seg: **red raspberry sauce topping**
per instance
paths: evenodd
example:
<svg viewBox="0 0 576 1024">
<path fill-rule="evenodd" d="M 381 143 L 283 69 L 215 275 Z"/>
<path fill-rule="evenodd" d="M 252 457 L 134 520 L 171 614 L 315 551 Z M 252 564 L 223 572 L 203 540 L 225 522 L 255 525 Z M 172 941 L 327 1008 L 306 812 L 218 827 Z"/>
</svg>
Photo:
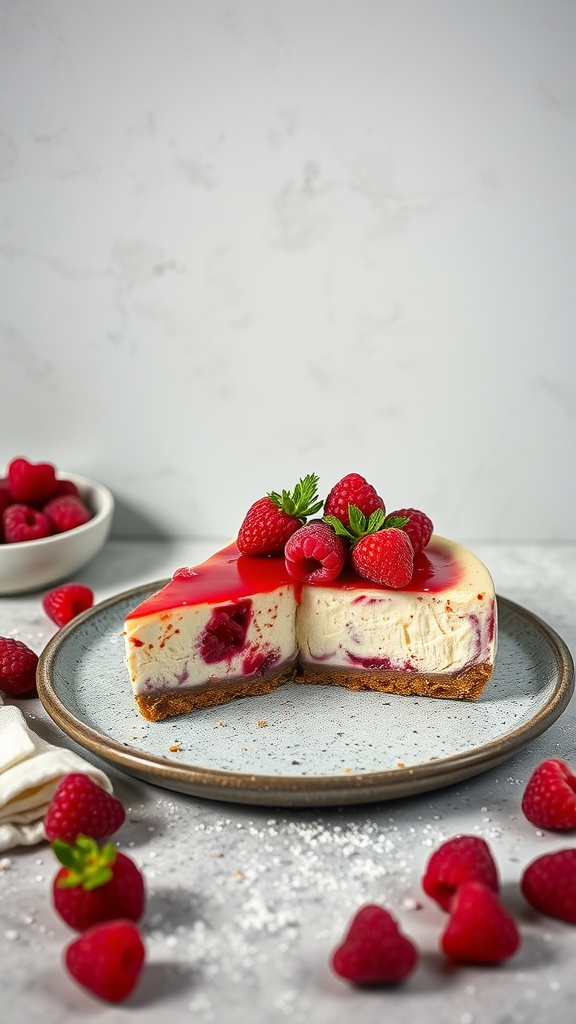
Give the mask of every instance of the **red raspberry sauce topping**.
<svg viewBox="0 0 576 1024">
<path fill-rule="evenodd" d="M 241 556 L 234 542 L 193 569 L 178 569 L 168 585 L 144 601 L 128 615 L 128 619 L 159 613 L 180 606 L 237 601 L 257 593 L 269 593 L 283 586 L 294 588 L 295 582 L 288 572 L 283 557 L 263 557 Z M 441 543 L 432 540 L 424 551 L 415 556 L 415 570 L 411 582 L 401 591 L 438 593 L 456 586 L 462 577 L 462 568 Z M 378 585 L 362 579 L 351 569 L 346 568 L 338 579 L 325 585 L 344 589 L 383 590 Z M 298 588 L 296 592 L 298 600 L 301 594 Z M 299 589 L 303 584 L 295 584 Z"/>
</svg>

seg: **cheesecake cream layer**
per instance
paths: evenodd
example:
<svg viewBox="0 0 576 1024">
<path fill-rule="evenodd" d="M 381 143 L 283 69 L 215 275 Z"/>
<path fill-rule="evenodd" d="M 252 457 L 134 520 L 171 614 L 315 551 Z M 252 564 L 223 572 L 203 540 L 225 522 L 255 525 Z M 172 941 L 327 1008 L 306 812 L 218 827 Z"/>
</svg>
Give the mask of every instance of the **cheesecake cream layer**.
<svg viewBox="0 0 576 1024">
<path fill-rule="evenodd" d="M 492 674 L 497 645 L 496 608 L 493 581 L 484 565 L 467 550 L 448 541 L 435 537 L 423 555 L 410 589 L 395 591 L 379 588 L 364 590 L 325 587 L 304 589 L 296 621 L 299 662 L 298 680 L 303 682 L 339 684 L 356 690 L 369 689 L 412 695 L 476 699 Z M 428 566 L 425 557 L 433 564 L 431 575 L 424 579 Z"/>
<path fill-rule="evenodd" d="M 197 707 L 226 702 L 236 696 L 267 692 L 292 675 L 297 655 L 295 629 L 297 595 L 285 568 L 276 560 L 241 558 L 235 545 L 230 545 L 194 569 L 180 569 L 166 586 L 135 609 L 124 621 L 127 663 L 134 695 L 143 714 L 153 720 Z M 179 710 L 171 710 L 177 698 Z"/>
<path fill-rule="evenodd" d="M 401 672 L 456 673 L 470 665 L 494 661 L 496 641 L 494 587 L 487 570 L 470 552 L 447 541 L 435 538 L 433 552 L 437 559 L 441 550 L 454 558 L 454 567 L 447 557 L 443 568 L 453 575 L 452 582 L 438 591 L 424 581 L 421 589 L 396 591 L 380 588 L 365 590 L 325 587 L 304 587 L 297 617 L 297 641 L 302 665 Z"/>
<path fill-rule="evenodd" d="M 135 609 L 124 622 L 127 660 L 134 696 L 143 715 L 153 720 L 242 696 L 266 692 L 292 677 L 303 682 L 339 684 L 353 688 L 475 699 L 492 673 L 497 643 L 496 605 L 492 578 L 483 564 L 469 550 L 435 535 L 425 550 L 416 557 L 412 582 L 401 590 L 378 587 L 347 571 L 332 584 L 316 586 L 299 585 L 287 574 L 283 559 L 242 557 L 233 543 L 196 568 L 179 570 L 165 587 Z"/>
</svg>

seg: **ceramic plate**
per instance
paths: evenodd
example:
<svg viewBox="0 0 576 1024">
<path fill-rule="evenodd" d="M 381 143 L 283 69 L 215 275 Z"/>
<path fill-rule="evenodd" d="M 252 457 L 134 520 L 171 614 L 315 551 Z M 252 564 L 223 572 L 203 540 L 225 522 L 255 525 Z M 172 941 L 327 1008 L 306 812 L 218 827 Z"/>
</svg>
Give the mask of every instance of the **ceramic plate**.
<svg viewBox="0 0 576 1024">
<path fill-rule="evenodd" d="M 453 784 L 499 764 L 549 727 L 566 708 L 574 688 L 574 664 L 565 643 L 550 627 L 520 606 L 498 597 L 499 643 L 495 671 L 477 703 L 351 691 L 338 687 L 289 684 L 266 696 L 242 699 L 154 724 L 142 718 L 134 702 L 124 661 L 123 620 L 128 611 L 167 581 L 160 581 L 122 593 L 83 613 L 56 634 L 39 658 L 38 693 L 49 715 L 72 739 L 132 775 L 171 790 L 218 800 L 273 806 L 341 805 L 398 798 Z"/>
</svg>

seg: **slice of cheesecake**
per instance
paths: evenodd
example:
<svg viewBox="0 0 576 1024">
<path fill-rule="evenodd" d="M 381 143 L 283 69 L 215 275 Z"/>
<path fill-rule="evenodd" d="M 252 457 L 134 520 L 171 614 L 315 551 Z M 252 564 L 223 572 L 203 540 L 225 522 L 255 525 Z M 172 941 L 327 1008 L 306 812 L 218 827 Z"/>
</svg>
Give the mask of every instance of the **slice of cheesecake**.
<svg viewBox="0 0 576 1024">
<path fill-rule="evenodd" d="M 493 581 L 486 567 L 469 550 L 435 534 L 426 548 L 415 557 L 414 574 L 410 583 L 402 589 L 390 589 L 367 583 L 349 571 L 328 587 L 304 587 L 296 619 L 296 631 L 299 654 L 299 677 L 303 682 L 339 684 L 356 690 L 371 689 L 397 693 L 464 699 L 477 699 L 493 671 L 497 640 L 497 614 Z"/>
<path fill-rule="evenodd" d="M 349 568 L 331 584 L 309 585 L 296 582 L 288 573 L 283 557 L 253 557 L 240 554 L 234 542 L 195 568 L 178 570 L 166 586 L 135 608 L 125 619 L 126 658 L 134 695 L 142 716 L 153 721 L 243 697 L 269 692 L 287 680 L 459 699 L 477 699 L 493 671 L 497 640 L 497 622 L 494 586 L 488 570 L 470 551 L 435 534 L 424 551 L 415 556 L 413 580 L 401 590 L 381 587 L 358 576 Z"/>
</svg>

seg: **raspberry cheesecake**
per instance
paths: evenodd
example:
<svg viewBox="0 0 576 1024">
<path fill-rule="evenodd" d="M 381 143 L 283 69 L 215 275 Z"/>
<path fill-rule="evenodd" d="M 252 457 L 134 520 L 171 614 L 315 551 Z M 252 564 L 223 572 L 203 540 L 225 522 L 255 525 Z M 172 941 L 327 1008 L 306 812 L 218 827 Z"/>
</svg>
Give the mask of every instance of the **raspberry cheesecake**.
<svg viewBox="0 0 576 1024">
<path fill-rule="evenodd" d="M 477 700 L 493 672 L 497 643 L 497 617 L 494 585 L 488 570 L 471 551 L 432 532 L 432 521 L 417 509 L 401 509 L 386 516 L 383 502 L 359 474 L 348 474 L 327 496 L 322 520 L 305 521 L 323 506 L 315 498 L 316 477 L 305 477 L 291 495 L 272 493 L 250 507 L 236 540 L 196 567 L 177 569 L 170 582 L 127 614 L 124 630 L 127 664 L 135 700 L 142 716 L 153 721 L 269 691 L 288 681 L 412 695 Z"/>
</svg>

